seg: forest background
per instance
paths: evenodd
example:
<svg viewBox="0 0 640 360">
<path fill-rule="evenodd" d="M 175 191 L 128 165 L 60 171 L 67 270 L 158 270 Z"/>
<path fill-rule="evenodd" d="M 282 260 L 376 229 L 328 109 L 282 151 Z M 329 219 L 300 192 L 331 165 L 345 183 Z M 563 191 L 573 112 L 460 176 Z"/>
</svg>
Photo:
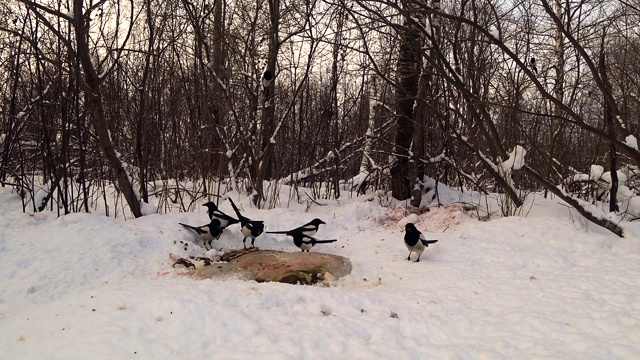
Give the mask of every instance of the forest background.
<svg viewBox="0 0 640 360">
<path fill-rule="evenodd" d="M 340 197 L 375 191 L 380 196 L 406 200 L 415 210 L 438 201 L 437 183 L 499 195 L 502 216 L 523 213 L 523 199 L 532 192 L 553 193 L 593 222 L 623 237 L 619 219 L 635 220 L 640 214 L 638 179 L 640 155 L 637 145 L 640 93 L 640 5 L 622 0 L 422 1 L 149 0 L 55 1 L 11 0 L 0 5 L 0 184 L 18 190 L 25 212 L 52 209 L 62 214 L 100 210 L 111 216 L 136 216 L 173 209 L 189 210 L 201 200 L 236 190 L 252 195 L 252 203 L 261 208 L 278 207 L 281 186 L 293 186 L 289 201 Z M 148 207 L 149 197 L 157 197 L 158 207 Z M 108 207 L 112 197 L 125 200 Z"/>
</svg>

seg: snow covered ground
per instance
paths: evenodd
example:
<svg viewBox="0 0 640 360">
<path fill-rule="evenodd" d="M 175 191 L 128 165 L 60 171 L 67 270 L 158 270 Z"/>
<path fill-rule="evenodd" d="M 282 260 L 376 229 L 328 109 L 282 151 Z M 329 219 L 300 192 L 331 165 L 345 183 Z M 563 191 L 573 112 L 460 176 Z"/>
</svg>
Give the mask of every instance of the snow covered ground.
<svg viewBox="0 0 640 360">
<path fill-rule="evenodd" d="M 556 199 L 532 198 L 527 217 L 497 218 L 484 222 L 454 202 L 419 215 L 417 226 L 427 237 L 440 240 L 426 250 L 419 263 L 408 262 L 401 229 L 405 214 L 400 206 L 384 207 L 367 196 L 322 202 L 323 206 L 292 203 L 291 207 L 262 210 L 250 208 L 248 198 L 231 193 L 250 218 L 264 220 L 268 230 L 290 229 L 317 217 L 327 222 L 315 236 L 320 239 L 338 238 L 339 242 L 312 249 L 349 257 L 353 264 L 353 274 L 323 286 L 298 286 L 274 283 L 258 283 L 232 278 L 216 280 L 195 280 L 183 269 L 173 269 L 169 254 L 201 255 L 205 252 L 178 222 L 200 225 L 208 223 L 204 207 L 192 213 L 168 213 L 124 221 L 97 214 L 75 214 L 59 217 L 52 213 L 22 213 L 19 198 L 7 188 L 0 188 L 0 359 L 171 359 L 290 359 L 374 359 L 517 359 L 640 359 L 640 224 L 623 222 L 628 237 L 622 239 L 594 225 L 588 225 Z M 298 251 L 289 238 L 265 233 L 255 241 L 260 248 Z M 238 226 L 227 230 L 213 246 L 218 250 L 237 249 L 243 245 Z M 220 204 L 221 210 L 232 213 L 228 200 Z"/>
</svg>

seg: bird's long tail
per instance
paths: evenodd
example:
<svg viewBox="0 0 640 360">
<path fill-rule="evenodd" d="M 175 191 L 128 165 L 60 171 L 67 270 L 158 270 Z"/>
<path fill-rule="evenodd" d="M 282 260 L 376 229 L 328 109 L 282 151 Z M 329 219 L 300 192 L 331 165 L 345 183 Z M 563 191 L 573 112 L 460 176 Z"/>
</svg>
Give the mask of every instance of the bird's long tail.
<svg viewBox="0 0 640 360">
<path fill-rule="evenodd" d="M 438 240 L 421 240 L 422 244 L 426 246 L 430 245 L 428 244 L 433 244 L 438 242 Z"/>
<path fill-rule="evenodd" d="M 231 198 L 227 199 L 229 200 L 237 216 L 241 223 L 242 222 L 247 219 L 241 215 L 238 208 L 237 208 L 235 204 L 232 200 Z"/>
<path fill-rule="evenodd" d="M 197 228 L 196 228 L 193 226 L 182 223 L 178 223 L 181 225 L 185 227 L 193 230 L 197 232 Z"/>
<path fill-rule="evenodd" d="M 335 242 L 338 240 L 336 239 L 332 239 L 330 240 L 316 240 L 315 243 L 330 243 Z"/>
<path fill-rule="evenodd" d="M 288 231 L 268 231 L 265 233 L 276 234 L 286 234 L 290 232 Z"/>
</svg>

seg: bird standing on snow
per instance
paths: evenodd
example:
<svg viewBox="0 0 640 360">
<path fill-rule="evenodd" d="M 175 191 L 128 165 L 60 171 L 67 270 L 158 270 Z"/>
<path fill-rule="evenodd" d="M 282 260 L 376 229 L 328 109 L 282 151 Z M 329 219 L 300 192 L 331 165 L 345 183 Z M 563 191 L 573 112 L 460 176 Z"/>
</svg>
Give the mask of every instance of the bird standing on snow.
<svg viewBox="0 0 640 360">
<path fill-rule="evenodd" d="M 326 224 L 325 222 L 317 218 L 313 219 L 313 220 L 306 224 L 294 229 L 286 231 L 270 231 L 272 232 L 267 231 L 266 233 L 275 234 L 284 234 L 294 236 L 291 234 L 299 233 L 310 237 L 316 234 L 320 224 Z"/>
<path fill-rule="evenodd" d="M 246 250 L 246 239 L 251 237 L 251 246 L 254 247 L 254 242 L 257 237 L 263 233 L 264 229 L 264 222 L 252 220 L 240 214 L 239 210 L 231 199 L 229 197 L 229 200 L 241 224 L 241 231 L 244 237 L 243 240 L 243 245 Z"/>
<path fill-rule="evenodd" d="M 213 240 L 217 240 L 222 235 L 223 229 L 220 225 L 221 221 L 217 219 L 213 219 L 209 224 L 201 226 L 193 226 L 181 223 L 179 224 L 195 232 L 200 238 L 203 242 L 205 249 L 210 250 L 209 248 L 212 248 L 211 243 Z M 207 249 L 207 243 L 210 246 Z"/>
<path fill-rule="evenodd" d="M 407 223 L 405 228 L 406 232 L 404 237 L 404 241 L 407 248 L 410 251 L 407 259 L 409 262 L 411 253 L 414 252 L 418 254 L 418 258 L 414 262 L 419 262 L 420 257 L 425 249 L 429 244 L 433 244 L 438 242 L 438 240 L 426 240 L 423 234 L 417 229 L 413 223 Z"/>
<path fill-rule="evenodd" d="M 208 215 L 211 220 L 216 219 L 220 220 L 220 227 L 223 229 L 229 226 L 240 222 L 239 220 L 234 218 L 219 210 L 214 202 L 210 201 L 202 205 L 208 207 Z"/>
<path fill-rule="evenodd" d="M 328 240 L 318 240 L 301 232 L 291 232 L 286 234 L 293 237 L 294 244 L 302 250 L 302 252 L 307 251 L 308 253 L 310 249 L 315 246 L 315 244 L 336 242 L 336 239 Z"/>
</svg>

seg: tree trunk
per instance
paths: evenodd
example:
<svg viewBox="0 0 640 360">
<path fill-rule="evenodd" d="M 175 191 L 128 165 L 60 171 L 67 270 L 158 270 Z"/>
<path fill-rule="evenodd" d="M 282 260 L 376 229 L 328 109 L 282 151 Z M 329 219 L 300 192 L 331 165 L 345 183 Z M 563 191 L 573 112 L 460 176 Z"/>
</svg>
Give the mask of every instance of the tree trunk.
<svg viewBox="0 0 640 360">
<path fill-rule="evenodd" d="M 275 101 L 274 97 L 276 68 L 280 42 L 279 38 L 280 0 L 268 0 L 269 5 L 270 25 L 269 44 L 267 64 L 267 70 L 272 77 L 269 82 L 264 88 L 263 114 L 262 129 L 262 146 L 264 146 L 264 151 L 254 164 L 254 186 L 255 194 L 253 198 L 253 203 L 259 208 L 264 197 L 263 182 L 265 178 L 270 178 L 271 172 L 271 160 L 275 146 L 273 136 L 275 129 Z"/>
<path fill-rule="evenodd" d="M 136 144 L 135 151 L 139 169 L 140 192 L 143 201 L 148 202 L 147 175 L 149 150 L 145 143 L 144 135 L 146 134 L 147 119 L 149 111 L 149 94 L 148 81 L 151 67 L 152 53 L 154 49 L 155 31 L 151 8 L 151 0 L 145 0 L 144 4 L 149 35 L 147 50 L 145 56 L 144 65 L 141 82 L 139 86 L 139 105 L 137 121 L 135 125 L 136 135 Z"/>
<path fill-rule="evenodd" d="M 564 23 L 564 17 L 562 5 L 562 0 L 555 0 L 555 15 L 561 20 L 559 24 L 556 24 L 555 33 L 555 43 L 554 47 L 555 65 L 554 63 L 555 71 L 554 96 L 560 104 L 564 102 L 564 78 L 565 56 L 564 36 L 562 30 Z M 559 121 L 564 116 L 561 108 L 557 103 L 553 107 L 553 114 L 555 118 L 551 119 L 549 124 L 551 137 L 550 139 L 549 154 L 551 158 L 558 159 L 563 149 L 564 135 L 567 125 L 567 121 Z M 548 178 L 553 178 L 555 174 L 552 162 L 548 162 L 546 166 L 546 172 L 545 176 Z"/>
<path fill-rule="evenodd" d="M 620 210 L 617 203 L 617 195 L 619 184 L 617 173 L 617 151 L 614 143 L 610 142 L 609 145 L 610 170 L 611 178 L 611 184 L 609 204 L 609 212 L 616 212 Z M 613 138 L 615 135 L 614 122 L 611 107 L 606 96 L 603 97 L 604 115 L 604 121 L 610 136 Z M 609 92 L 612 89 L 607 76 L 604 49 L 604 34 L 600 57 L 600 72 L 603 80 Z"/>
<path fill-rule="evenodd" d="M 418 93 L 416 102 L 414 118 L 416 126 L 412 150 L 414 161 L 413 166 L 414 170 L 411 173 L 416 182 L 412 190 L 411 205 L 417 208 L 421 205 L 423 188 L 422 182 L 426 173 L 425 163 L 419 160 L 424 158 L 426 153 L 425 134 L 426 127 L 433 126 L 437 123 L 438 110 L 438 102 L 439 88 L 437 82 L 434 82 L 432 74 L 434 71 L 433 67 L 440 65 L 436 51 L 440 44 L 441 28 L 440 17 L 436 14 L 433 14 L 430 22 L 431 30 L 431 47 L 429 52 L 430 62 L 425 62 L 421 69 Z M 436 13 L 440 10 L 440 0 L 432 0 L 432 7 Z"/>
<path fill-rule="evenodd" d="M 85 83 L 89 89 L 86 93 L 87 106 L 91 109 L 94 127 L 98 138 L 100 147 L 107 158 L 109 164 L 115 174 L 118 186 L 129 206 L 132 213 L 136 218 L 142 216 L 140 201 L 133 187 L 131 178 L 126 171 L 123 164 L 114 148 L 109 134 L 108 123 L 104 110 L 101 89 L 101 81 L 92 62 L 90 50 L 88 44 L 89 18 L 83 14 L 83 0 L 74 0 L 74 21 L 77 45 L 82 67 L 85 75 Z"/>
<path fill-rule="evenodd" d="M 420 41 L 420 29 L 410 15 L 405 14 L 404 26 L 401 30 L 401 34 L 397 68 L 396 110 L 395 160 L 391 170 L 391 177 L 392 197 L 401 200 L 410 199 L 413 179 L 410 178 L 410 150 L 415 130 L 414 123 L 414 105 L 417 93 L 422 61 Z"/>
</svg>

